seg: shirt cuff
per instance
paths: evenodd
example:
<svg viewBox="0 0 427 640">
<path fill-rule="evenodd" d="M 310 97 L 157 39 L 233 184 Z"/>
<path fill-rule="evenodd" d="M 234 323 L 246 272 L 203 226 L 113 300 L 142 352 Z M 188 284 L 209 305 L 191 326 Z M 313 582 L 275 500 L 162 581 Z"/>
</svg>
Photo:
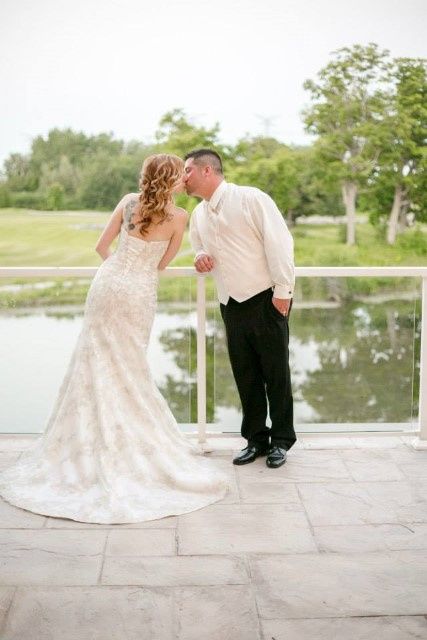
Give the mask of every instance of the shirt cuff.
<svg viewBox="0 0 427 640">
<path fill-rule="evenodd" d="M 194 262 L 202 255 L 208 255 L 207 251 L 201 250 L 196 253 L 194 258 Z"/>
<path fill-rule="evenodd" d="M 293 291 L 292 287 L 288 286 L 280 285 L 275 285 L 274 288 L 274 297 L 281 299 L 289 299 L 293 297 Z"/>
</svg>

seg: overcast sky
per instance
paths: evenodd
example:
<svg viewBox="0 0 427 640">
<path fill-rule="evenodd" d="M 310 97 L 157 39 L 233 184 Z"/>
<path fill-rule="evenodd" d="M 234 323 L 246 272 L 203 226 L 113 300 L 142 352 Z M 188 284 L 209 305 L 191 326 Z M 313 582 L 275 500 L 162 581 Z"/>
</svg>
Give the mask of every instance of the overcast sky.
<svg viewBox="0 0 427 640">
<path fill-rule="evenodd" d="M 375 42 L 395 56 L 427 57 L 427 0 L 72 0 L 0 0 L 0 47 L 2 99 L 0 105 L 0 163 L 12 152 L 28 152 L 33 136 L 44 135 L 53 127 L 69 127 L 91 134 L 108 131 L 123 139 L 151 140 L 160 117 L 171 108 L 182 107 L 196 124 L 209 126 L 219 121 L 224 142 L 233 142 L 241 136 L 268 132 L 288 144 L 308 141 L 299 114 L 308 98 L 301 85 L 328 62 L 330 52 L 340 47 Z"/>
</svg>

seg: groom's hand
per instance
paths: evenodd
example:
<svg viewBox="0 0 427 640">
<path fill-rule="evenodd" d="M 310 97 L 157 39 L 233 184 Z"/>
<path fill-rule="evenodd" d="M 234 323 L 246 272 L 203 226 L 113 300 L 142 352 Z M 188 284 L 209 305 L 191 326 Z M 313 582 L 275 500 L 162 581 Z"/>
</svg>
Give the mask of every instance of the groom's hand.
<svg viewBox="0 0 427 640">
<path fill-rule="evenodd" d="M 272 297 L 272 301 L 277 310 L 285 316 L 288 316 L 291 302 L 291 299 L 283 299 Z"/>
<path fill-rule="evenodd" d="M 214 263 L 212 258 L 206 254 L 203 254 L 197 258 L 194 263 L 197 272 L 202 273 L 208 272 L 212 270 L 214 266 Z"/>
</svg>

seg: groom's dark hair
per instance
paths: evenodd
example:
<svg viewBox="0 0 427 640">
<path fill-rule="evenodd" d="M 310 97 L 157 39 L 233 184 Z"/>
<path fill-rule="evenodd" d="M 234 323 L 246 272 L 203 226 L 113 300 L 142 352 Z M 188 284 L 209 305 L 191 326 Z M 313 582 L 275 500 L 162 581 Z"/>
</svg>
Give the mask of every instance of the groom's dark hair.
<svg viewBox="0 0 427 640">
<path fill-rule="evenodd" d="M 222 159 L 220 155 L 216 151 L 206 148 L 202 148 L 191 151 L 185 155 L 184 160 L 193 159 L 194 163 L 198 165 L 204 164 L 212 167 L 215 173 L 223 175 Z"/>
</svg>

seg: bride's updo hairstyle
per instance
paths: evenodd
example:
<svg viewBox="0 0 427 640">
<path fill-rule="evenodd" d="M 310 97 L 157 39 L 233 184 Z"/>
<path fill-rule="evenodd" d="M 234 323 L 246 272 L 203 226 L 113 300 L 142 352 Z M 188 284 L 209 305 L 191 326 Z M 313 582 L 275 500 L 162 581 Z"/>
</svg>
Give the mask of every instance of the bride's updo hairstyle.
<svg viewBox="0 0 427 640">
<path fill-rule="evenodd" d="M 173 188 L 182 176 L 184 169 L 184 163 L 182 159 L 175 155 L 171 154 L 155 154 L 146 158 L 142 167 L 139 183 L 140 192 L 139 201 L 139 210 L 136 219 L 136 223 L 140 228 L 141 235 L 146 234 L 151 224 L 160 224 L 167 218 L 168 214 L 167 208 L 172 201 Z"/>
</svg>

